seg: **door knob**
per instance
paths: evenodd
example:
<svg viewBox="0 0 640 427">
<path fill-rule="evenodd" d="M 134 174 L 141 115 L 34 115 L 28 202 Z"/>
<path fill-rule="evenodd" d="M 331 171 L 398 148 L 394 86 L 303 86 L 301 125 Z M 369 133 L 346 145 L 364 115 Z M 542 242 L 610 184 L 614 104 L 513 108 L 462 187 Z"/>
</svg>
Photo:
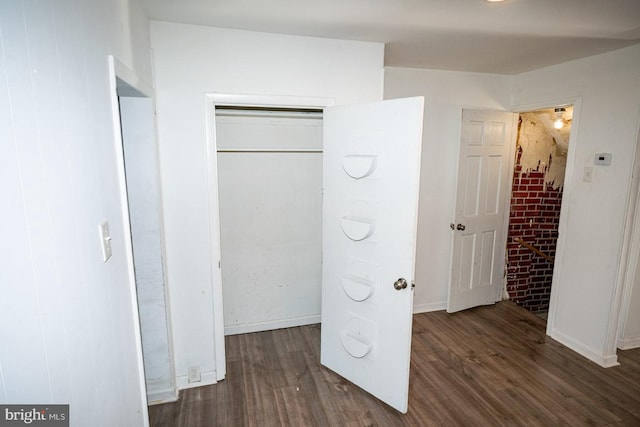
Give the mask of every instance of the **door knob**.
<svg viewBox="0 0 640 427">
<path fill-rule="evenodd" d="M 458 228 L 456 229 L 462 231 L 466 229 L 466 226 L 463 224 L 457 224 L 456 228 Z"/>
<path fill-rule="evenodd" d="M 394 282 L 394 288 L 397 290 L 401 290 L 407 288 L 408 284 L 405 278 L 400 278 Z"/>
</svg>

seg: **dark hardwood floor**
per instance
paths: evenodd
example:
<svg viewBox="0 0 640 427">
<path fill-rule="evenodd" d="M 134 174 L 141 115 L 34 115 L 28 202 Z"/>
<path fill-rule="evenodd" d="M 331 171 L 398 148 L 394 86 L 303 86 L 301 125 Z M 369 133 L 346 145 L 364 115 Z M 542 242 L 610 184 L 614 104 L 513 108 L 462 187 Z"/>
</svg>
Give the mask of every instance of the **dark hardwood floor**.
<svg viewBox="0 0 640 427">
<path fill-rule="evenodd" d="M 493 306 L 481 307 L 454 314 L 436 312 L 414 315 L 409 410 L 407 414 L 400 414 L 319 364 L 320 326 L 316 325 L 227 337 L 227 379 L 218 384 L 183 391 L 178 402 L 149 407 L 151 427 L 250 426 L 582 426 L 640 426 L 640 349 L 618 351 L 620 366 L 604 369 L 571 351 L 545 335 L 543 320 L 510 302 L 503 302 Z"/>
</svg>

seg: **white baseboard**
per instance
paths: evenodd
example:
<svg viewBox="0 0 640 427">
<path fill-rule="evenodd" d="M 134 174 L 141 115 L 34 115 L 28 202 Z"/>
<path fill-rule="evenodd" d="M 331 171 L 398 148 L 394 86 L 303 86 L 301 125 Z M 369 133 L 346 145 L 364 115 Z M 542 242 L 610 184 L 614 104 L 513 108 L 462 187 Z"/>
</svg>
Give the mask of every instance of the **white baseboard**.
<svg viewBox="0 0 640 427">
<path fill-rule="evenodd" d="M 447 306 L 446 300 L 443 302 L 430 303 L 420 304 L 414 304 L 414 308 L 413 312 L 414 314 L 446 310 Z"/>
<path fill-rule="evenodd" d="M 181 375 L 176 377 L 176 385 L 179 390 L 194 388 L 204 386 L 215 384 L 217 383 L 216 371 L 201 372 L 201 381 L 197 382 L 189 383 L 188 380 L 188 375 Z"/>
<path fill-rule="evenodd" d="M 169 387 L 164 389 L 152 390 L 147 389 L 147 397 L 148 405 L 154 405 L 166 403 L 173 402 L 177 401 L 179 396 L 179 392 L 177 387 Z"/>
<path fill-rule="evenodd" d="M 611 367 L 619 365 L 616 354 L 610 355 L 601 355 L 581 343 L 576 341 L 556 330 L 553 330 L 550 336 L 554 339 L 567 347 L 597 364 L 605 368 Z"/>
<path fill-rule="evenodd" d="M 634 337 L 636 338 L 631 338 L 619 339 L 617 345 L 617 347 L 621 350 L 627 350 L 636 348 L 640 347 L 640 337 Z"/>
<path fill-rule="evenodd" d="M 282 319 L 270 321 L 229 326 L 225 326 L 224 331 L 225 336 L 232 335 L 264 331 L 284 328 L 300 326 L 312 324 L 316 324 L 321 322 L 321 314 L 287 319 Z"/>
</svg>

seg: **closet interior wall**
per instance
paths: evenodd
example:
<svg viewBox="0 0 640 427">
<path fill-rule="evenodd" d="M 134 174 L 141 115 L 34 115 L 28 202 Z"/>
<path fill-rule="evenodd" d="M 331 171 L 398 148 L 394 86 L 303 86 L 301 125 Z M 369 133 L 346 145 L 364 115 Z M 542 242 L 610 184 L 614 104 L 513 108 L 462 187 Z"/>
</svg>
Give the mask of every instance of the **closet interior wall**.
<svg viewBox="0 0 640 427">
<path fill-rule="evenodd" d="M 320 322 L 321 302 L 322 218 L 322 112 L 311 110 L 225 108 L 216 105 L 216 139 L 221 240 L 221 261 L 225 335 L 289 327 Z"/>
</svg>

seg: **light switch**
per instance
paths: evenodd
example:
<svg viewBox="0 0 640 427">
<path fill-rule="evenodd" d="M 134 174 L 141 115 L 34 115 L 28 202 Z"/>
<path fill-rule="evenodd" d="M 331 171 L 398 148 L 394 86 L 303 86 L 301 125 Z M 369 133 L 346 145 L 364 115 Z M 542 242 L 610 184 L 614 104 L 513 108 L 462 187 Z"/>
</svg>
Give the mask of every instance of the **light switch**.
<svg viewBox="0 0 640 427">
<path fill-rule="evenodd" d="M 585 166 L 584 168 L 583 177 L 583 182 L 592 182 L 593 176 L 593 167 L 589 166 Z"/>
<path fill-rule="evenodd" d="M 109 225 L 107 221 L 99 224 L 99 233 L 102 250 L 103 258 L 103 262 L 105 262 L 110 258 L 112 254 L 111 241 L 111 237 L 109 231 Z"/>
</svg>

